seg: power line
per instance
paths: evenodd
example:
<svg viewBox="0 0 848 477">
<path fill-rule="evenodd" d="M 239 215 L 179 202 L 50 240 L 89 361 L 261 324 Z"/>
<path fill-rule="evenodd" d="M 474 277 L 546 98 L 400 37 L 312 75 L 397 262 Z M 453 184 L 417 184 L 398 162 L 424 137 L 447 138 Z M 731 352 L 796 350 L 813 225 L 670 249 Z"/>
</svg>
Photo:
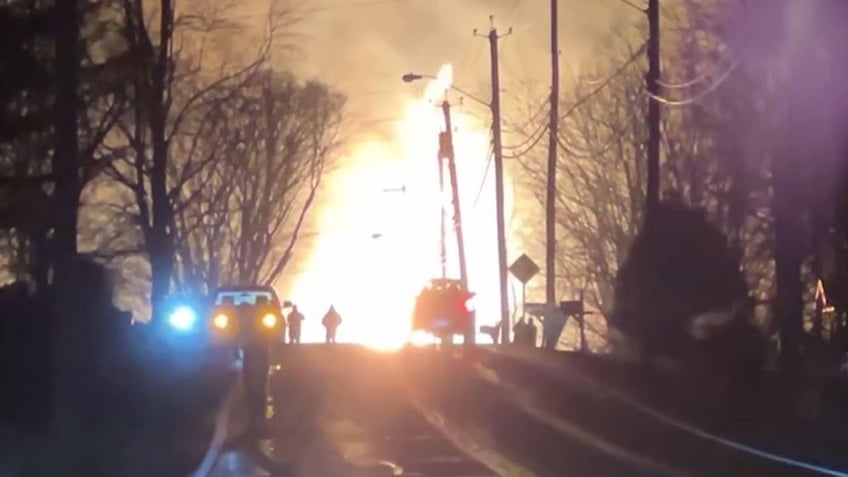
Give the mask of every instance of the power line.
<svg viewBox="0 0 848 477">
<path fill-rule="evenodd" d="M 532 141 L 522 152 L 509 155 L 505 155 L 504 157 L 510 159 L 515 159 L 524 155 L 534 149 L 545 136 L 545 132 L 547 129 L 547 124 L 542 123 L 536 134 L 527 139 L 522 145 Z"/>
<path fill-rule="evenodd" d="M 399 117 L 389 117 L 367 118 L 363 118 L 357 119 L 354 117 L 350 117 L 349 120 L 355 121 L 355 126 L 371 126 L 381 124 L 395 123 L 399 123 L 405 120 L 405 117 L 397 116 Z"/>
<path fill-rule="evenodd" d="M 658 79 L 657 82 L 662 88 L 667 89 L 683 89 L 688 88 L 697 84 L 701 83 L 709 77 L 710 72 L 706 72 L 701 75 L 693 79 L 680 83 L 667 83 Z"/>
<path fill-rule="evenodd" d="M 484 187 L 494 156 L 494 152 L 493 148 L 490 143 L 487 154 L 486 162 L 480 183 L 472 205 L 472 210 L 476 209 L 476 207 L 482 194 Z"/>
<path fill-rule="evenodd" d="M 609 85 L 612 81 L 622 74 L 628 66 L 638 59 L 647 46 L 647 41 L 635 52 L 607 78 L 587 94 L 575 101 L 567 111 L 559 117 L 560 122 L 572 114 L 585 103 Z"/>
<path fill-rule="evenodd" d="M 549 94 L 543 97 L 538 103 L 539 103 L 534 113 L 530 117 L 526 123 L 530 123 L 534 122 L 538 119 L 541 114 L 549 112 L 546 109 L 549 105 L 550 92 Z"/>
<path fill-rule="evenodd" d="M 548 126 L 544 123 L 540 123 L 531 133 L 527 135 L 526 139 L 520 143 L 516 145 L 508 146 L 503 146 L 504 149 L 508 149 L 512 150 L 519 149 L 527 149 L 527 144 L 534 143 L 534 146 L 538 141 L 537 136 L 543 133 L 545 128 Z M 533 146 L 529 147 L 532 148 Z"/>
<path fill-rule="evenodd" d="M 323 6 L 306 6 L 300 5 L 292 8 L 289 12 L 301 15 L 301 20 L 304 15 L 316 13 L 334 12 L 340 10 L 354 8 L 368 7 L 386 5 L 392 5 L 405 3 L 409 3 L 416 0 L 362 0 L 362 1 Z M 258 18 L 267 18 L 269 13 L 251 13 L 236 16 L 237 20 L 250 20 Z"/>
<path fill-rule="evenodd" d="M 468 62 L 469 59 L 473 56 L 472 51 L 476 51 L 474 46 L 479 43 L 475 41 L 473 35 L 472 37 L 467 45 L 465 51 L 455 69 L 455 77 L 459 77 L 463 75 L 464 68 Z"/>
<path fill-rule="evenodd" d="M 540 123 L 537 128 L 530 133 L 524 141 L 517 145 L 509 146 L 503 146 L 503 148 L 512 150 L 519 149 L 525 149 L 525 151 L 515 155 L 521 155 L 525 154 L 537 144 L 540 139 L 536 136 L 543 134 L 544 130 L 547 125 L 544 123 Z M 549 105 L 547 99 L 546 99 L 540 102 L 539 106 L 527 122 L 527 124 L 531 124 L 536 121 L 541 114 L 545 111 L 545 107 Z M 534 143 L 528 148 L 524 147 L 531 142 Z"/>
<path fill-rule="evenodd" d="M 501 50 L 501 62 L 507 73 L 519 83 L 525 83 L 526 81 L 527 67 L 525 62 L 521 61 L 520 68 L 524 73 L 520 75 L 516 73 L 517 70 L 512 67 L 511 61 L 507 61 L 504 54 L 505 50 Z M 512 18 L 513 23 L 516 23 L 521 16 L 521 9 L 527 2 L 520 0 L 513 0 L 513 3 L 507 15 L 508 17 Z M 518 51 L 522 51 L 519 47 Z"/>
<path fill-rule="evenodd" d="M 617 0 L 620 2 L 625 5 L 638 11 L 644 13 L 646 13 L 646 9 L 637 5 L 629 0 Z"/>
<path fill-rule="evenodd" d="M 667 99 L 646 91 L 646 95 L 653 100 L 662 104 L 670 106 L 686 106 L 697 102 L 718 89 L 721 85 L 730 75 L 738 65 L 738 62 L 734 61 L 716 80 L 713 84 L 703 91 L 689 98 L 678 100 Z"/>
<path fill-rule="evenodd" d="M 577 154 L 574 150 L 567 145 L 560 135 L 559 134 L 556 138 L 557 143 L 562 150 L 568 155 L 569 155 L 573 157 L 581 157 L 581 155 Z"/>
<path fill-rule="evenodd" d="M 355 2 L 351 2 L 338 5 L 318 7 L 306 8 L 306 12 L 310 13 L 315 12 L 322 12 L 333 11 L 348 8 L 365 7 L 379 5 L 383 5 L 405 3 L 412 1 L 413 0 L 362 0 Z"/>
<path fill-rule="evenodd" d="M 512 81 L 520 84 L 522 81 L 519 75 L 516 70 L 512 68 L 511 62 L 506 61 L 504 53 L 504 50 L 500 50 L 500 59 L 503 69 L 507 72 L 507 78 L 511 85 Z"/>
<path fill-rule="evenodd" d="M 516 15 L 523 3 L 521 0 L 513 0 L 513 4 L 511 9 L 508 13 L 507 16 L 512 17 L 514 21 Z"/>
<path fill-rule="evenodd" d="M 293 7 L 284 13 L 291 13 L 300 15 L 299 19 L 314 13 L 319 13 L 332 12 L 345 9 L 386 5 L 392 5 L 396 4 L 409 3 L 416 0 L 362 0 L 362 1 L 323 6 L 308 6 L 300 5 Z M 260 18 L 264 19 L 268 17 L 269 13 L 254 13 L 237 15 L 236 19 L 243 21 Z"/>
<path fill-rule="evenodd" d="M 370 96 L 395 95 L 405 95 L 410 94 L 408 90 L 395 89 L 375 90 L 365 90 L 361 91 L 345 92 L 340 87 L 340 91 L 348 98 Z"/>
</svg>

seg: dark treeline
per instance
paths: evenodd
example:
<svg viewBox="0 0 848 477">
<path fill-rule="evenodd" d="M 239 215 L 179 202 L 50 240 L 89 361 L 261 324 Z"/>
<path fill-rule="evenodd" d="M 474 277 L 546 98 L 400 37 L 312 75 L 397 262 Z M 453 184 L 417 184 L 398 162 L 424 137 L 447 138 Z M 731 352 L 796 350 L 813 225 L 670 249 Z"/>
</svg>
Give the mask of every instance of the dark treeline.
<svg viewBox="0 0 848 477">
<path fill-rule="evenodd" d="M 596 63 L 582 71 L 574 87 L 567 88 L 560 110 L 568 112 L 560 124 L 558 172 L 558 271 L 564 296 L 584 295 L 606 320 L 607 333 L 595 322 L 589 331 L 645 358 L 660 356 L 704 363 L 708 349 L 715 365 L 753 369 L 757 362 L 780 370 L 790 388 L 822 390 L 824 380 L 832 378 L 848 349 L 848 113 L 848 64 L 845 2 L 837 0 L 785 1 L 670 0 L 661 2 L 662 93 L 651 99 L 645 89 L 645 18 L 638 16 L 636 25 L 621 25 L 644 33 L 633 40 L 623 33 L 599 48 Z M 662 226 L 645 224 L 647 102 L 659 101 L 662 113 L 661 178 L 663 201 Z M 537 190 L 545 188 L 545 150 L 541 147 L 519 153 L 527 181 Z M 722 345 L 694 346 L 693 323 L 704 325 L 694 333 L 708 332 L 709 323 L 741 323 L 730 328 L 736 335 L 720 334 Z"/>
<path fill-rule="evenodd" d="M 664 202 L 702 210 L 707 221 L 718 228 L 731 255 L 736 256 L 743 275 L 745 292 L 755 309 L 756 323 L 769 336 L 779 337 L 781 355 L 791 363 L 810 345 L 808 339 L 829 341 L 843 348 L 848 301 L 846 222 L 848 197 L 848 145 L 844 132 L 848 126 L 848 59 L 843 48 L 848 32 L 837 19 L 845 17 L 845 4 L 837 0 L 737 2 L 720 0 L 664 1 L 662 17 L 662 95 L 651 100 L 645 90 L 643 39 L 613 39 L 566 94 L 561 109 L 566 112 L 560 134 L 558 225 L 562 243 L 558 257 L 564 294 L 572 295 L 583 288 L 589 301 L 609 320 L 614 313 L 618 273 L 644 224 L 646 169 L 646 103 L 660 101 L 662 114 L 662 187 Z M 528 181 L 536 188 L 544 184 L 544 148 L 527 150 L 522 160 Z M 686 316 L 729 308 L 730 299 L 679 312 Z M 816 301 L 817 281 L 821 280 L 827 299 Z"/>
<path fill-rule="evenodd" d="M 26 428 L 64 431 L 86 423 L 84 410 L 95 410 L 112 392 L 141 395 L 145 384 L 118 377 L 149 336 L 129 338 L 132 320 L 156 319 L 171 293 L 210 293 L 220 284 L 247 282 L 272 284 L 287 267 L 323 177 L 338 149 L 344 97 L 318 81 L 303 81 L 288 72 L 273 70 L 269 58 L 273 48 L 284 48 L 289 29 L 301 18 L 297 10 L 272 8 L 262 26 L 264 35 L 233 50 L 225 47 L 248 26 L 229 19 L 220 2 L 185 2 L 177 9 L 175 0 L 0 0 L 0 109 L 0 274 L 7 285 L 0 297 L 0 429 L 8 420 Z"/>
</svg>

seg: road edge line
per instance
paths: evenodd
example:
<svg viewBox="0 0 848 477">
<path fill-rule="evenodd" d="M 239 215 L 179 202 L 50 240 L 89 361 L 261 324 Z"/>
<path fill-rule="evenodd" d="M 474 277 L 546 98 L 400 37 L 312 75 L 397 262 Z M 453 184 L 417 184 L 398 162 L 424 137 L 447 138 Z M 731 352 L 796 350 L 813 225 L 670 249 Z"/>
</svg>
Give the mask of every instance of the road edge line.
<svg viewBox="0 0 848 477">
<path fill-rule="evenodd" d="M 190 477 L 208 477 L 214 469 L 216 463 L 224 447 L 228 440 L 230 421 L 235 409 L 242 398 L 241 373 L 237 373 L 230 388 L 217 413 L 213 435 L 209 445 L 200 464 L 195 471 L 189 474 Z"/>
</svg>

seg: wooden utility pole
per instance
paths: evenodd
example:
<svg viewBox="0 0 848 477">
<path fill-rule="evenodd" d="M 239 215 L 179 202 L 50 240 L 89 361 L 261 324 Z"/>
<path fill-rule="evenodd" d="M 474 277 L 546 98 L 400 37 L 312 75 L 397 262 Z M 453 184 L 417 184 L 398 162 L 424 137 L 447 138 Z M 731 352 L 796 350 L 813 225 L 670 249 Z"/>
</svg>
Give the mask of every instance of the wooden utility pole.
<svg viewBox="0 0 848 477">
<path fill-rule="evenodd" d="M 659 81 L 660 77 L 660 31 L 659 27 L 660 17 L 659 0 L 648 0 L 647 14 L 649 27 L 649 36 L 647 48 L 647 52 L 649 67 L 646 76 L 646 86 L 650 95 L 648 99 L 648 128 L 647 159 L 647 183 L 646 216 L 650 217 L 656 210 L 660 202 L 660 148 L 661 134 L 660 125 L 661 119 L 660 106 L 656 98 L 661 94 Z"/>
<path fill-rule="evenodd" d="M 452 124 L 450 108 L 450 103 L 445 99 L 441 104 L 445 123 L 445 130 L 440 136 L 440 157 L 447 162 L 451 190 L 453 210 L 453 224 L 457 242 L 457 250 L 461 283 L 465 291 L 469 289 L 468 282 L 467 267 L 464 243 L 464 235 L 458 186 L 458 181 L 452 135 Z M 472 313 L 472 323 L 468 328 L 464 337 L 464 345 L 473 345 L 476 337 L 476 321 Z M 444 223 L 444 212 L 443 214 L 443 225 Z"/>
<path fill-rule="evenodd" d="M 438 162 L 439 174 L 440 209 L 440 254 L 441 278 L 446 278 L 447 275 L 446 266 L 447 259 L 446 254 L 446 227 L 444 197 L 444 170 L 442 154 L 440 150 L 437 158 Z M 440 148 L 441 150 L 441 136 L 440 138 Z"/>
<path fill-rule="evenodd" d="M 460 275 L 460 280 L 467 291 L 468 287 L 468 281 L 466 260 L 459 194 L 458 189 L 458 182 L 452 137 L 452 124 L 450 110 L 450 103 L 446 100 L 442 102 L 442 107 L 445 123 L 445 130 L 440 137 L 440 155 L 447 163 L 451 188 L 453 211 L 453 224 L 456 236 Z"/>
<path fill-rule="evenodd" d="M 558 113 L 559 82 L 558 19 L 558 0 L 551 0 L 551 57 L 552 79 L 550 102 L 549 147 L 547 169 L 546 222 L 546 302 L 550 307 L 556 303 L 556 271 L 555 267 L 556 247 L 556 210 L 555 205 L 557 189 L 556 181 L 557 159 Z"/>
<path fill-rule="evenodd" d="M 503 36 L 498 36 L 497 30 L 494 25 L 493 16 L 490 15 L 490 29 L 487 37 L 490 43 L 492 95 L 491 106 L 493 117 L 493 137 L 497 225 L 498 259 L 499 281 L 499 291 L 501 314 L 501 342 L 507 345 L 510 341 L 510 327 L 508 287 L 508 271 L 506 241 L 504 180 L 500 102 L 500 91 L 498 45 L 498 40 Z M 512 33 L 511 27 L 504 37 Z"/>
</svg>

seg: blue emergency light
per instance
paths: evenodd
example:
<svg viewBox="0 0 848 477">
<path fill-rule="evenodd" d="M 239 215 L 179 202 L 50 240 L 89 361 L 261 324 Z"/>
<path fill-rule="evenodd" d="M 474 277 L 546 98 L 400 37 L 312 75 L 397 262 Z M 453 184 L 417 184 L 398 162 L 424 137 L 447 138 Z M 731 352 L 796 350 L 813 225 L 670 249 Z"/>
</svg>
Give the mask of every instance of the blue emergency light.
<svg viewBox="0 0 848 477">
<path fill-rule="evenodd" d="M 185 305 L 179 305 L 170 313 L 168 321 L 170 325 L 176 329 L 182 331 L 187 331 L 193 328 L 197 320 L 197 312 L 192 307 Z"/>
</svg>

